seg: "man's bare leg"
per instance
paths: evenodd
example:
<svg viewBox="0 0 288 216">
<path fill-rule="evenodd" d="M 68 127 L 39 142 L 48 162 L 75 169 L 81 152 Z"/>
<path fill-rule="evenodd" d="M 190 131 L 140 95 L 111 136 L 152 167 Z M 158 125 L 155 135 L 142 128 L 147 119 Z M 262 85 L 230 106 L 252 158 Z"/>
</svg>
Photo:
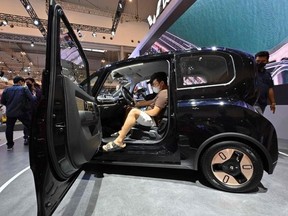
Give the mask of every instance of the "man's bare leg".
<svg viewBox="0 0 288 216">
<path fill-rule="evenodd" d="M 120 146 L 124 145 L 123 144 L 123 142 L 126 136 L 133 126 L 135 125 L 138 118 L 141 112 L 141 110 L 134 108 L 129 112 L 129 113 L 124 123 L 124 124 L 119 132 L 119 136 L 114 140 L 114 143 Z"/>
</svg>

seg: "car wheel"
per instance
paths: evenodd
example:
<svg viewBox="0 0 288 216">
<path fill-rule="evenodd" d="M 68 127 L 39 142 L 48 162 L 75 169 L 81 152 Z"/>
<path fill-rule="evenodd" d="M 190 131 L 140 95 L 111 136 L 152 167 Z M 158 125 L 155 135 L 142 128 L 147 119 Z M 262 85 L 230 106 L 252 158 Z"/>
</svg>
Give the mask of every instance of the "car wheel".
<svg viewBox="0 0 288 216">
<path fill-rule="evenodd" d="M 205 151 L 201 160 L 201 168 L 204 175 L 208 182 L 214 187 L 224 191 L 233 192 L 247 192 L 256 189 L 261 180 L 263 175 L 263 167 L 261 159 L 257 153 L 252 148 L 245 144 L 240 142 L 234 141 L 223 141 L 212 146 Z"/>
</svg>

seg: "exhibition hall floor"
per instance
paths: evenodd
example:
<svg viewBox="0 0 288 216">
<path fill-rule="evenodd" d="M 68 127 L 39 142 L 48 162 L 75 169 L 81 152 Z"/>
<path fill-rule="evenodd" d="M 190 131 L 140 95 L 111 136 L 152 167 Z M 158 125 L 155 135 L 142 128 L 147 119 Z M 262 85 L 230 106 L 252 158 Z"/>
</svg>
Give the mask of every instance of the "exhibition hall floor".
<svg viewBox="0 0 288 216">
<path fill-rule="evenodd" d="M 284 154 L 279 154 L 278 164 L 273 175 L 264 174 L 261 184 L 257 191 L 244 194 L 236 194 L 219 191 L 201 183 L 200 176 L 197 172 L 184 170 L 118 167 L 103 167 L 103 173 L 94 174 L 82 172 L 53 215 L 58 216 L 88 216 L 92 215 L 105 216 L 187 216 L 234 215 L 250 215 L 254 216 L 273 215 L 283 216 L 287 215 L 288 209 L 288 143 L 280 141 L 279 150 Z M 37 208 L 33 177 L 29 165 L 28 146 L 23 145 L 22 131 L 14 132 L 15 142 L 14 151 L 6 151 L 5 138 L 4 133 L 0 133 L 0 203 L 1 215 L 14 216 L 37 216 Z"/>
</svg>

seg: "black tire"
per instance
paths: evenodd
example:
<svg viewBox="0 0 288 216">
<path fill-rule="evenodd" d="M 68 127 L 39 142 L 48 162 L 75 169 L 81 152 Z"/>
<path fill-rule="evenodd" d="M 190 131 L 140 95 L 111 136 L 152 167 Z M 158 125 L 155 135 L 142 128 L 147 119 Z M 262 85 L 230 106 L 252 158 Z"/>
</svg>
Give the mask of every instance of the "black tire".
<svg viewBox="0 0 288 216">
<path fill-rule="evenodd" d="M 263 174 L 263 167 L 261 159 L 254 149 L 243 143 L 235 141 L 223 141 L 212 146 L 205 151 L 201 159 L 201 169 L 203 174 L 208 182 L 213 186 L 218 189 L 229 192 L 248 192 L 256 188 L 259 184 L 262 178 Z"/>
</svg>

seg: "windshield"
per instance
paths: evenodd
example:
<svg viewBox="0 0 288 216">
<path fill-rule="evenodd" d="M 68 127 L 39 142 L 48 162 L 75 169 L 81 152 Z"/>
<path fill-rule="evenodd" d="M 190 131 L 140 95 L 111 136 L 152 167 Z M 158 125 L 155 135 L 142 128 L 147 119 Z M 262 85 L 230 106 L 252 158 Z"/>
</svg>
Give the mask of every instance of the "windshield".
<svg viewBox="0 0 288 216">
<path fill-rule="evenodd" d="M 110 73 L 106 75 L 104 83 L 102 84 L 98 94 L 97 99 L 100 102 L 114 102 L 121 97 L 121 88 L 124 87 L 132 94 L 135 100 L 147 99 L 146 98 L 147 95 L 153 94 L 151 86 L 146 82 L 150 80 L 151 75 L 157 72 L 162 71 L 167 72 L 169 69 L 169 61 L 165 60 L 161 60 L 157 61 L 143 62 L 138 62 L 126 64 L 122 66 L 115 67 L 110 71 L 108 68 L 104 74 Z"/>
<path fill-rule="evenodd" d="M 121 87 L 124 87 L 130 90 L 131 82 L 127 79 L 121 76 L 114 75 L 110 74 L 104 83 L 102 87 L 98 96 L 97 95 L 97 100 L 101 102 L 109 102 L 109 101 L 113 102 L 119 98 L 121 90 Z"/>
</svg>

